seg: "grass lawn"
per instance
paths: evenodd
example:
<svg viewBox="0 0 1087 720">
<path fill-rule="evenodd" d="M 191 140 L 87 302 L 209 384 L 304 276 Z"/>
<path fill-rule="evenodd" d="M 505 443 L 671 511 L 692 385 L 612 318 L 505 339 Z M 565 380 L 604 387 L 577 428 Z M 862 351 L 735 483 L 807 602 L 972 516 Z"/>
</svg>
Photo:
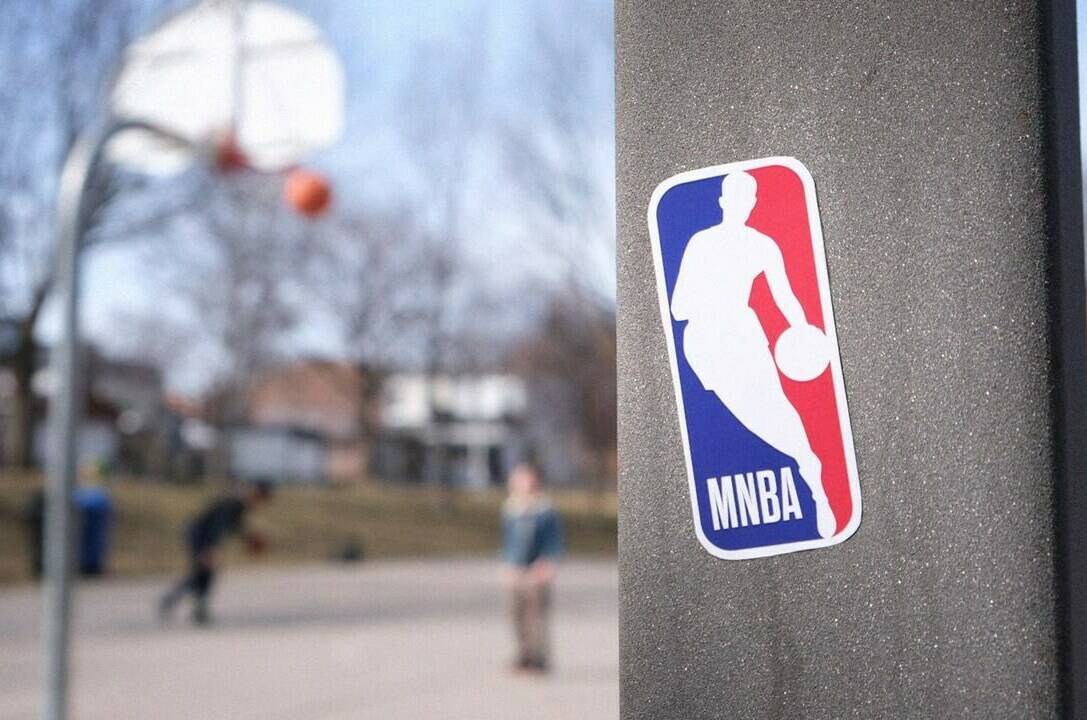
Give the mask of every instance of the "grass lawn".
<svg viewBox="0 0 1087 720">
<path fill-rule="evenodd" d="M 366 558 L 453 555 L 484 555 L 497 553 L 501 496 L 498 492 L 456 492 L 405 488 L 377 483 L 313 488 L 283 488 L 270 504 L 255 512 L 248 522 L 266 535 L 270 546 L 260 558 L 248 558 L 235 541 L 225 556 L 228 563 L 299 562 L 330 559 L 349 542 L 360 543 Z M 121 478 L 104 481 L 114 500 L 114 522 L 109 565 L 110 574 L 125 575 L 172 572 L 184 566 L 181 535 L 188 519 L 213 497 L 225 491 L 223 485 L 172 485 L 146 480 Z M 614 495 L 596 495 L 583 491 L 565 491 L 554 496 L 564 520 L 568 553 L 584 555 L 613 556 L 616 550 L 616 501 Z M 0 584 L 29 580 L 28 537 L 21 520 L 26 501 L 41 484 L 40 474 L 0 474 Z"/>
</svg>

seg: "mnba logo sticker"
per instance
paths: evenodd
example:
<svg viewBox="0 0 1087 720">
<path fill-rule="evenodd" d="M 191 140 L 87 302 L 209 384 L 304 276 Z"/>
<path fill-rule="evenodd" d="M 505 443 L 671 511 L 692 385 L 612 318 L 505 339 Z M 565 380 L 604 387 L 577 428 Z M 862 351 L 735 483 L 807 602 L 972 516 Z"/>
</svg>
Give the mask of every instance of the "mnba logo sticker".
<svg viewBox="0 0 1087 720">
<path fill-rule="evenodd" d="M 760 557 L 837 544 L 850 537 L 859 525 L 861 508 L 857 471 L 813 179 L 805 167 L 794 158 L 778 157 L 706 168 L 674 176 L 656 188 L 648 211 L 661 313 L 669 349 L 696 532 L 704 549 L 727 560 Z"/>
</svg>

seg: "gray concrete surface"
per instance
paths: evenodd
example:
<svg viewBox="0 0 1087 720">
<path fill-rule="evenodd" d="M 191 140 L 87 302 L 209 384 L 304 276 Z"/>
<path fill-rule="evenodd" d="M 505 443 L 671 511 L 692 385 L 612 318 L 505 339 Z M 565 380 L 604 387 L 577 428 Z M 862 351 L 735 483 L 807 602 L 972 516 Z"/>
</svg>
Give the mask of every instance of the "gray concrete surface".
<svg viewBox="0 0 1087 720">
<path fill-rule="evenodd" d="M 857 1 L 770 3 L 759 0 L 621 0 L 617 4 L 617 140 L 619 257 L 620 547 L 622 712 L 625 720 L 672 718 L 1048 718 L 1057 714 L 1058 669 L 1055 624 L 1046 236 L 1038 2 Z M 695 537 L 645 215 L 653 187 L 679 171 L 772 155 L 794 155 L 812 171 L 817 187 L 863 499 L 863 519 L 856 536 L 837 547 L 760 560 L 724 561 L 708 556 Z"/>
<path fill-rule="evenodd" d="M 494 562 L 468 561 L 376 563 L 350 567 L 319 566 L 290 569 L 247 569 L 225 575 L 217 593 L 218 622 L 209 629 L 194 629 L 181 619 L 163 627 L 153 619 L 152 604 L 165 581 L 108 581 L 82 584 L 78 595 L 74 660 L 73 715 L 76 720 L 147 718 L 158 720 L 345 720 L 355 718 L 473 720 L 555 720 L 618 717 L 616 570 L 612 563 L 571 561 L 562 568 L 558 587 L 555 628 L 556 669 L 549 678 L 527 678 L 506 672 L 512 647 Z M 38 592 L 29 588 L 0 591 L 0 720 L 35 719 L 39 693 Z"/>
</svg>

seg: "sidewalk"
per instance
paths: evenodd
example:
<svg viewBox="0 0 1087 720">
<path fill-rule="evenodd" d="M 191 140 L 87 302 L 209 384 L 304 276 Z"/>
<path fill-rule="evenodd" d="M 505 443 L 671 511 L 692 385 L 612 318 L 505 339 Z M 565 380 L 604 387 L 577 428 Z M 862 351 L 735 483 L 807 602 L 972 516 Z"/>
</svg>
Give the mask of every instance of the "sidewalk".
<svg viewBox="0 0 1087 720">
<path fill-rule="evenodd" d="M 241 571 L 226 575 L 216 591 L 217 624 L 207 629 L 192 629 L 183 619 L 164 627 L 153 621 L 152 604 L 165 581 L 107 581 L 83 585 L 78 594 L 72 715 L 79 720 L 128 718 L 266 720 L 342 720 L 368 717 L 394 720 L 432 717 L 453 720 L 555 720 L 618 717 L 616 569 L 613 563 L 575 562 L 564 565 L 558 590 L 555 624 L 556 667 L 554 675 L 541 679 L 511 676 L 505 669 L 512 649 L 495 565 L 482 560 L 424 561 Z M 0 720 L 31 720 L 38 706 L 40 655 L 36 633 L 39 597 L 35 589 L 0 591 Z"/>
</svg>

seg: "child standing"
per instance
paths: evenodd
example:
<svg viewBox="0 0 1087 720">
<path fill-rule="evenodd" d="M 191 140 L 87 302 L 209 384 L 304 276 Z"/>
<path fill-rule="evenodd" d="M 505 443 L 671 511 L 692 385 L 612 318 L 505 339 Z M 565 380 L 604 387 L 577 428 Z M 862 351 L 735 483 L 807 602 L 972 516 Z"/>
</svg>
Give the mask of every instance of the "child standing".
<svg viewBox="0 0 1087 720">
<path fill-rule="evenodd" d="M 533 466 L 526 463 L 515 466 L 508 479 L 508 497 L 502 509 L 503 555 L 506 566 L 506 579 L 510 594 L 514 627 L 519 652 L 514 664 L 515 671 L 546 672 L 549 668 L 549 637 L 548 620 L 551 590 L 562 548 L 562 530 L 559 515 L 540 488 L 539 474 Z"/>
</svg>

